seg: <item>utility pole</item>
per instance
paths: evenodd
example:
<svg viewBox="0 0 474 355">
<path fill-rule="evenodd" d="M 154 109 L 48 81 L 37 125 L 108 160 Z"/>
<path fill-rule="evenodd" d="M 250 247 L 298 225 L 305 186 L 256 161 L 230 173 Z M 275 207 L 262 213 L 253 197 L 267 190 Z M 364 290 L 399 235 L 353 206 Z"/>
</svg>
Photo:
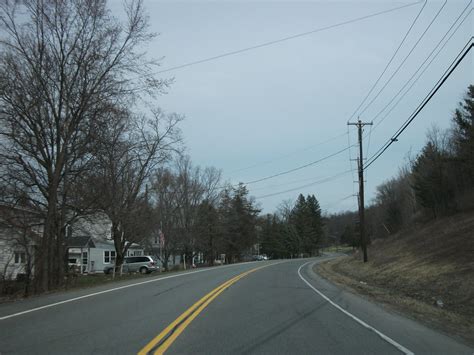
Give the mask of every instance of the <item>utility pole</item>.
<svg viewBox="0 0 474 355">
<path fill-rule="evenodd" d="M 352 123 L 348 122 L 347 125 L 353 125 L 357 126 L 358 130 L 359 156 L 358 166 L 359 190 L 359 223 L 360 237 L 361 245 L 363 253 L 363 258 L 364 262 L 368 262 L 367 249 L 367 239 L 365 231 L 365 217 L 364 194 L 364 176 L 363 153 L 362 134 L 362 130 L 365 125 L 372 125 L 372 122 L 368 123 L 364 123 L 359 119 L 357 123 Z"/>
</svg>

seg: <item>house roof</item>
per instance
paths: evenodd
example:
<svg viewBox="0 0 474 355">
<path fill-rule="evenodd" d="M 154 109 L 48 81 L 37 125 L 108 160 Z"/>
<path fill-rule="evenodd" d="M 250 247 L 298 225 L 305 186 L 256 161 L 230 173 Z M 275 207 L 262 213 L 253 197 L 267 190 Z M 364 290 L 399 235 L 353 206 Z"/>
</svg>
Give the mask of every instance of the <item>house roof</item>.
<svg viewBox="0 0 474 355">
<path fill-rule="evenodd" d="M 76 236 L 78 237 L 74 237 L 68 238 L 66 240 L 66 246 L 69 248 L 74 248 L 95 247 L 94 243 L 91 237 L 89 236 Z"/>
</svg>

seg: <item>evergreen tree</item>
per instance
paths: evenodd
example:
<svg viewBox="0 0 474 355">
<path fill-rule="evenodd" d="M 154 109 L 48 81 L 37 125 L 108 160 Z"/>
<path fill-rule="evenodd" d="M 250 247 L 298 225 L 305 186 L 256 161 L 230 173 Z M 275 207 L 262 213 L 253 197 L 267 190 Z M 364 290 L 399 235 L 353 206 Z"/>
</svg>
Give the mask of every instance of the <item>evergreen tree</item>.
<svg viewBox="0 0 474 355">
<path fill-rule="evenodd" d="M 434 143 L 430 141 L 425 146 L 422 151 L 413 164 L 412 171 L 414 180 L 413 187 L 415 191 L 417 199 L 421 206 L 432 211 L 434 219 L 442 213 L 448 210 L 454 197 L 454 193 L 453 182 L 449 180 L 447 165 L 448 158 L 447 154 L 436 147 Z"/>
<path fill-rule="evenodd" d="M 474 85 L 470 85 L 464 101 L 460 103 L 454 114 L 453 120 L 454 124 L 454 131 L 453 140 L 456 156 L 458 163 L 458 168 L 459 172 L 458 179 L 462 180 L 463 184 L 462 188 L 465 189 L 474 187 Z"/>
<path fill-rule="evenodd" d="M 206 199 L 198 206 L 196 216 L 196 237 L 198 241 L 198 249 L 203 252 L 205 262 L 212 266 L 214 265 L 214 261 L 218 256 L 218 252 L 221 242 L 219 236 L 218 229 L 219 217 L 217 209 L 210 201 Z"/>
<path fill-rule="evenodd" d="M 322 241 L 323 229 L 323 225 L 321 213 L 321 209 L 319 203 L 314 195 L 308 195 L 307 200 L 307 211 L 309 222 L 309 233 L 307 241 L 307 250 L 311 255 L 315 252 L 318 252 L 320 242 Z"/>
<path fill-rule="evenodd" d="M 219 210 L 221 217 L 222 233 L 222 237 L 224 244 L 224 248 L 228 262 L 233 262 L 241 260 L 242 256 L 257 242 L 256 226 L 258 213 L 261 212 L 254 205 L 253 200 L 249 198 L 247 188 L 241 183 L 237 188 L 233 188 L 224 192 Z"/>
<path fill-rule="evenodd" d="M 299 254 L 304 253 L 310 255 L 312 255 L 318 251 L 318 247 L 322 237 L 322 222 L 321 211 L 319 203 L 314 195 L 308 195 L 307 198 L 300 194 L 290 215 L 290 223 L 295 229 L 299 240 L 297 253 Z"/>
</svg>

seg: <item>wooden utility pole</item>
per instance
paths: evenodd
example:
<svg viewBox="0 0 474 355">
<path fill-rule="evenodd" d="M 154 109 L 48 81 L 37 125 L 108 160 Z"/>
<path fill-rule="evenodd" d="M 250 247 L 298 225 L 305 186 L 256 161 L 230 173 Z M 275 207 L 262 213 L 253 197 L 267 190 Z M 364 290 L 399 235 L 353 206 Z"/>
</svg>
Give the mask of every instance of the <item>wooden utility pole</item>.
<svg viewBox="0 0 474 355">
<path fill-rule="evenodd" d="M 357 126 L 358 130 L 359 156 L 358 168 L 359 188 L 359 222 L 360 238 L 361 246 L 363 253 L 363 258 L 364 262 L 368 262 L 367 247 L 367 239 L 365 231 L 365 217 L 364 194 L 364 176 L 363 153 L 362 136 L 362 132 L 363 126 L 368 125 L 372 125 L 372 122 L 368 123 L 364 123 L 359 119 L 357 123 L 352 123 L 348 122 L 348 125 L 353 125 Z"/>
</svg>

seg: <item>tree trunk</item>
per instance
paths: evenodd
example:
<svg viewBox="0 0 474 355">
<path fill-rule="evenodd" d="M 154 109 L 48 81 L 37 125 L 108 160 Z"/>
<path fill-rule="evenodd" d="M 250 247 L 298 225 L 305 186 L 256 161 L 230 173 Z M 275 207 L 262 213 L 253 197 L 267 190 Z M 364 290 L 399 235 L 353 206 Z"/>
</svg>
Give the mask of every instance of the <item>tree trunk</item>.
<svg viewBox="0 0 474 355">
<path fill-rule="evenodd" d="M 169 257 L 168 253 L 165 252 L 164 254 L 165 254 L 162 260 L 161 259 L 163 269 L 166 271 L 169 271 Z"/>
<path fill-rule="evenodd" d="M 37 254 L 35 272 L 36 270 L 35 282 L 36 286 L 35 288 L 38 293 L 45 292 L 49 290 L 51 286 L 51 278 L 53 267 L 52 267 L 54 255 L 53 251 L 54 231 L 55 231 L 54 224 L 55 208 L 56 210 L 55 199 L 50 196 L 48 203 L 48 211 L 44 223 L 43 235 L 41 239 L 39 250 Z"/>
<path fill-rule="evenodd" d="M 112 236 L 114 241 L 115 253 L 115 259 L 114 270 L 120 266 L 120 270 L 124 260 L 124 251 L 123 253 L 124 247 L 123 234 L 120 230 L 118 223 L 112 221 Z M 120 271 L 120 276 L 122 274 Z M 115 277 L 115 272 L 114 275 Z"/>
</svg>

